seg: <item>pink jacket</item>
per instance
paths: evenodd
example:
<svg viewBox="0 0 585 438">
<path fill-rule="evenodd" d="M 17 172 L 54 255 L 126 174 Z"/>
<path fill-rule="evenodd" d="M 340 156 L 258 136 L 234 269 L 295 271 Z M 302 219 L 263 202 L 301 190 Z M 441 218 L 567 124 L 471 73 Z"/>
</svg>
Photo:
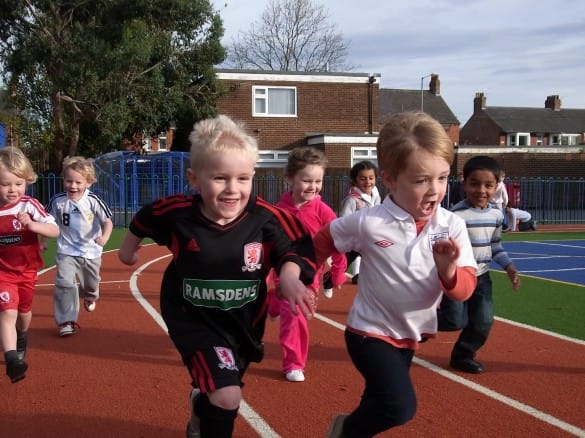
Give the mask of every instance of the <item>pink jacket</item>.
<svg viewBox="0 0 585 438">
<path fill-rule="evenodd" d="M 291 192 L 285 192 L 277 204 L 277 206 L 290 212 L 297 217 L 313 237 L 321 227 L 327 224 L 336 218 L 335 212 L 321 199 L 319 194 L 311 201 L 298 208 L 295 205 L 292 199 Z M 338 286 L 342 284 L 346 281 L 345 271 L 347 270 L 347 262 L 345 254 L 335 253 L 332 256 L 332 263 L 331 270 L 333 285 Z M 320 269 L 315 276 L 312 286 L 316 291 L 320 290 L 321 277 L 323 269 Z"/>
</svg>

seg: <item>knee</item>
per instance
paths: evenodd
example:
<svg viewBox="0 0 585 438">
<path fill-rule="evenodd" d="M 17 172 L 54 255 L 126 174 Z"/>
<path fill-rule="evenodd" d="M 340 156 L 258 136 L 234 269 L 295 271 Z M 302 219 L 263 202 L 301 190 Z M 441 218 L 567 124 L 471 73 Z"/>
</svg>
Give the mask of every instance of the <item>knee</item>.
<svg viewBox="0 0 585 438">
<path fill-rule="evenodd" d="M 405 424 L 414 418 L 416 411 L 416 400 L 414 396 L 410 397 L 404 397 L 400 400 L 389 400 L 385 403 L 383 411 L 380 419 L 384 422 L 387 429 Z"/>
</svg>

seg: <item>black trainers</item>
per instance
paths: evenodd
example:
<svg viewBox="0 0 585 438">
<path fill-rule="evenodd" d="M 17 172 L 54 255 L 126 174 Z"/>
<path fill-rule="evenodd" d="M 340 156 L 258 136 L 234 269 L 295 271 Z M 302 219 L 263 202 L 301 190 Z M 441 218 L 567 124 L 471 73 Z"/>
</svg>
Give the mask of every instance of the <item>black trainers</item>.
<svg viewBox="0 0 585 438">
<path fill-rule="evenodd" d="M 196 400 L 200 395 L 200 390 L 197 388 L 193 388 L 191 392 L 189 397 L 191 410 L 191 415 L 190 419 L 187 424 L 186 433 L 186 438 L 200 438 L 200 428 L 199 423 L 200 425 L 199 417 L 195 414 L 194 409 L 194 404 Z"/>
<path fill-rule="evenodd" d="M 27 371 L 28 367 L 27 363 L 20 359 L 11 360 L 6 362 L 6 373 L 10 379 L 11 383 L 15 383 L 25 378 L 25 372 Z"/>
<path fill-rule="evenodd" d="M 454 359 L 452 358 L 450 362 L 450 366 L 455 369 L 461 371 L 473 374 L 479 374 L 484 372 L 484 369 L 481 363 L 478 362 L 471 358 Z"/>
<path fill-rule="evenodd" d="M 357 285 L 359 280 L 359 274 L 356 274 L 352 277 L 351 282 L 352 284 Z"/>
<path fill-rule="evenodd" d="M 18 359 L 22 361 L 24 360 L 26 356 L 27 342 L 27 332 L 25 332 L 17 331 L 17 340 L 16 347 L 17 355 Z"/>
</svg>

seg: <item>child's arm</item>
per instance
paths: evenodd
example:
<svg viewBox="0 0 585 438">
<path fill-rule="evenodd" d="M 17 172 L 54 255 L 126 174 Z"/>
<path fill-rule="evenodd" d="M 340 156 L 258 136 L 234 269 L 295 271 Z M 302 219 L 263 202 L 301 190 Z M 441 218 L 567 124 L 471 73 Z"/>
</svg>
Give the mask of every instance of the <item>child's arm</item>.
<svg viewBox="0 0 585 438">
<path fill-rule="evenodd" d="M 95 239 L 96 243 L 103 247 L 106 245 L 110 237 L 113 230 L 113 224 L 112 219 L 109 218 L 105 219 L 102 225 L 102 234 Z"/>
<path fill-rule="evenodd" d="M 121 246 L 118 252 L 118 256 L 121 262 L 128 265 L 133 265 L 138 261 L 138 257 L 137 253 L 141 246 L 140 245 L 143 239 L 135 235 L 130 231 L 128 231 L 125 236 Z"/>
<path fill-rule="evenodd" d="M 28 212 L 19 212 L 17 217 L 21 224 L 32 232 L 37 234 L 43 237 L 51 238 L 55 238 L 59 236 L 59 228 L 55 223 L 34 221 L 31 217 Z"/>
</svg>

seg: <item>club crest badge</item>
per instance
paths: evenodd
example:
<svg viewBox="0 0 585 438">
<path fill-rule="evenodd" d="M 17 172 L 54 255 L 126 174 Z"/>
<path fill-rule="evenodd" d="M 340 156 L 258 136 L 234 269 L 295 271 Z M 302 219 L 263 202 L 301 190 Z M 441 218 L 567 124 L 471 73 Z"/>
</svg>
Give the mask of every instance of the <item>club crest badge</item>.
<svg viewBox="0 0 585 438">
<path fill-rule="evenodd" d="M 244 246 L 244 258 L 245 266 L 242 266 L 242 272 L 252 272 L 261 269 L 262 249 L 262 244 L 257 242 L 252 242 L 254 243 L 249 243 Z"/>
<path fill-rule="evenodd" d="M 218 366 L 220 369 L 224 369 L 237 371 L 237 366 L 236 366 L 232 350 L 228 348 L 222 347 L 213 347 L 216 353 L 219 360 Z"/>
</svg>

